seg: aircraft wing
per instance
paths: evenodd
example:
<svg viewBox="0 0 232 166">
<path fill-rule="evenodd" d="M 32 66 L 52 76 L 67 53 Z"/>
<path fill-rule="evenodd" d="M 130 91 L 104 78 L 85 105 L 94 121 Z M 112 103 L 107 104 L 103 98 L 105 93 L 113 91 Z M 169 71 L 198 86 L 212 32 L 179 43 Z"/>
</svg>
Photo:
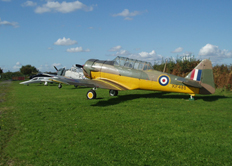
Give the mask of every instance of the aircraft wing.
<svg viewBox="0 0 232 166">
<path fill-rule="evenodd" d="M 33 79 L 30 79 L 30 80 L 22 82 L 19 83 L 21 84 L 25 84 L 26 85 L 34 83 L 38 83 L 49 82 L 53 82 L 51 80 L 47 79 L 35 79 L 37 80 Z"/>
<path fill-rule="evenodd" d="M 116 90 L 127 90 L 127 88 L 123 86 L 118 84 L 119 83 L 114 82 L 104 79 L 97 79 L 93 80 L 89 79 L 74 79 L 62 76 L 46 74 L 46 75 L 53 76 L 50 79 L 51 81 L 60 83 L 65 84 L 81 86 L 84 86 L 94 88 L 94 87 L 97 88 L 109 89 Z"/>
<path fill-rule="evenodd" d="M 202 87 L 199 83 L 199 82 L 192 80 L 187 79 L 180 77 L 176 78 L 177 81 L 182 83 L 188 86 L 190 86 L 198 88 L 202 88 Z"/>
</svg>

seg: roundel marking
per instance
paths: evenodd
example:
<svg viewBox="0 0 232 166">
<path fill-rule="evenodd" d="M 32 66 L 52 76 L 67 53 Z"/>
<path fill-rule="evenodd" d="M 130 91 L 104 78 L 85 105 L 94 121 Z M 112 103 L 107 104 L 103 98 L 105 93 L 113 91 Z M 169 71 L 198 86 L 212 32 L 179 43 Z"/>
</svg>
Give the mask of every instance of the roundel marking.
<svg viewBox="0 0 232 166">
<path fill-rule="evenodd" d="M 161 76 L 159 78 L 159 84 L 163 86 L 165 86 L 169 84 L 169 77 L 165 75 Z"/>
</svg>

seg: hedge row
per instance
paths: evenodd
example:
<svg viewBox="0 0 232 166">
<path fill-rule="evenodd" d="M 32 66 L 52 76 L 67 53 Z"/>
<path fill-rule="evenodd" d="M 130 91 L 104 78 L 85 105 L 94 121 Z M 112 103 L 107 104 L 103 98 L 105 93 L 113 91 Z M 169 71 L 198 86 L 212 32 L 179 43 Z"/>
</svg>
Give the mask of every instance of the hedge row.
<svg viewBox="0 0 232 166">
<path fill-rule="evenodd" d="M 166 71 L 164 72 L 179 76 L 184 77 L 188 75 L 200 62 L 200 60 L 196 60 L 192 58 L 193 59 L 185 60 L 181 60 L 179 59 L 175 61 L 171 59 L 168 60 L 166 66 Z M 232 90 L 232 65 L 217 65 L 213 67 L 214 80 L 216 88 L 225 88 L 229 90 Z M 155 70 L 162 71 L 163 71 L 165 64 L 163 61 L 161 64 L 156 64 L 153 66 Z"/>
</svg>

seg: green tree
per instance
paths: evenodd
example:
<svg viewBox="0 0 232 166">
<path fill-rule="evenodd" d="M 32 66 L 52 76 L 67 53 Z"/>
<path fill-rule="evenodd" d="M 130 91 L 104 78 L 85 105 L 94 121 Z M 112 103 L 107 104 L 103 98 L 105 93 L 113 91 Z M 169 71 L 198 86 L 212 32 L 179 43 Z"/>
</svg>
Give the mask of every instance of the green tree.
<svg viewBox="0 0 232 166">
<path fill-rule="evenodd" d="M 0 68 L 0 74 L 2 74 L 3 73 L 3 69 Z"/>
<path fill-rule="evenodd" d="M 20 72 L 24 74 L 25 75 L 29 75 L 38 73 L 38 68 L 37 70 L 34 66 L 28 65 L 24 66 L 23 65 L 20 69 Z"/>
</svg>

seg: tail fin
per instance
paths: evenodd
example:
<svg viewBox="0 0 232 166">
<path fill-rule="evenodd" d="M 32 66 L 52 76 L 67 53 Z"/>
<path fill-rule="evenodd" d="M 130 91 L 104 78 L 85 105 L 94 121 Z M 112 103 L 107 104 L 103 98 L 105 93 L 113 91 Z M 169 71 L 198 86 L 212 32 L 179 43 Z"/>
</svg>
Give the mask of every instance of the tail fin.
<svg viewBox="0 0 232 166">
<path fill-rule="evenodd" d="M 213 75 L 212 65 L 210 60 L 206 59 L 204 59 L 184 78 L 192 80 L 199 82 L 199 84 L 203 87 L 201 88 L 200 89 L 199 94 L 213 94 L 215 91 L 215 87 Z"/>
</svg>

